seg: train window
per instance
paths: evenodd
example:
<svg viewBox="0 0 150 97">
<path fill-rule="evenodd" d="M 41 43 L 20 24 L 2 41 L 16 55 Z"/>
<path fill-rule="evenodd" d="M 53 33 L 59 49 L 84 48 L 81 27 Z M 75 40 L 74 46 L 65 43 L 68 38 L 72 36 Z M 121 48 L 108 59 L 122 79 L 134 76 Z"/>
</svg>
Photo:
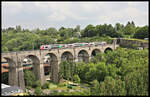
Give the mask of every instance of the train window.
<svg viewBox="0 0 150 97">
<path fill-rule="evenodd" d="M 45 46 L 45 49 L 48 49 L 48 46 Z"/>
</svg>

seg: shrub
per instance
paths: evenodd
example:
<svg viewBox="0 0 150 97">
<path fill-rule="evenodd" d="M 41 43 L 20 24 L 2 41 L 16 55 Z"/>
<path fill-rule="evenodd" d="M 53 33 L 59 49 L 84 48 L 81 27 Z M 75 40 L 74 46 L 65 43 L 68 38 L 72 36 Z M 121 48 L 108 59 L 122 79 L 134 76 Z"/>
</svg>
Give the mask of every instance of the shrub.
<svg viewBox="0 0 150 97">
<path fill-rule="evenodd" d="M 49 82 L 46 82 L 42 87 L 42 89 L 48 89 L 49 87 Z"/>
<path fill-rule="evenodd" d="M 60 87 L 67 86 L 67 83 L 59 83 L 58 87 L 59 86 Z"/>
<path fill-rule="evenodd" d="M 32 86 L 34 84 L 35 80 L 35 76 L 32 71 L 28 70 L 25 70 L 24 73 L 25 85 L 28 86 Z"/>
<path fill-rule="evenodd" d="M 34 93 L 36 96 L 40 96 L 43 95 L 42 89 L 40 87 L 36 87 Z"/>
<path fill-rule="evenodd" d="M 33 88 L 40 87 L 41 87 L 41 83 L 38 79 L 32 86 Z"/>
<path fill-rule="evenodd" d="M 80 83 L 80 79 L 78 75 L 77 74 L 73 76 L 73 81 L 77 83 Z"/>
</svg>

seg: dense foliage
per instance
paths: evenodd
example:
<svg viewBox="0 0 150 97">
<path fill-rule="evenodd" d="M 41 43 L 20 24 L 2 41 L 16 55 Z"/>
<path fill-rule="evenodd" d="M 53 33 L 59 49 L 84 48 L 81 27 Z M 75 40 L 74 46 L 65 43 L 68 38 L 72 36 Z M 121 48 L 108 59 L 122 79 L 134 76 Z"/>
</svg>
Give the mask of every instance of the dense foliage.
<svg viewBox="0 0 150 97">
<path fill-rule="evenodd" d="M 145 27 L 137 28 L 136 34 L 135 32 L 134 37 L 134 38 L 143 39 L 144 38 L 148 38 L 149 33 L 148 35 L 149 31 L 148 33 L 148 26 L 143 26 Z"/>
<path fill-rule="evenodd" d="M 68 92 L 55 93 L 51 95 L 109 95 L 107 96 L 114 95 L 119 95 L 123 96 L 134 95 L 148 95 L 149 84 L 148 79 L 148 49 L 140 50 L 128 49 L 120 48 L 114 51 L 109 51 L 106 53 L 98 53 L 95 57 L 91 59 L 89 63 L 79 62 L 81 63 L 76 63 L 65 61 L 58 65 L 62 68 L 60 70 L 61 78 L 72 81 L 76 83 L 85 83 L 90 85 L 90 91 L 69 93 Z M 84 29 L 81 30 L 79 25 L 76 26 L 76 28 L 67 28 L 61 27 L 58 31 L 54 28 L 49 28 L 45 30 L 36 29 L 31 31 L 27 29 L 23 29 L 19 26 L 16 26 L 16 28 L 12 28 L 10 27 L 6 29 L 2 29 L 2 52 L 27 50 L 38 49 L 42 44 L 63 43 L 88 42 L 101 41 L 106 41 L 111 44 L 112 38 L 117 37 L 132 37 L 141 39 L 148 38 L 148 26 L 140 27 L 136 27 L 133 21 L 129 22 L 125 25 L 118 23 L 113 27 L 111 24 L 98 25 L 94 26 L 90 24 Z M 33 72 L 26 70 L 24 73 L 24 77 L 26 86 L 30 87 L 35 88 L 35 95 L 39 95 L 43 94 L 41 88 L 46 89 L 50 87 L 49 83 L 45 83 L 42 87 L 40 81 L 36 80 L 35 76 L 34 76 Z"/>
<path fill-rule="evenodd" d="M 43 94 L 42 89 L 40 87 L 36 87 L 38 88 L 35 88 L 34 95 L 37 96 L 42 96 Z"/>
<path fill-rule="evenodd" d="M 76 75 L 76 77 L 74 76 L 77 72 L 76 64 L 72 62 L 71 62 L 64 61 L 59 64 L 59 65 L 61 69 L 60 70 L 61 77 L 64 79 L 74 81 L 72 80 L 76 81 L 80 81 L 79 80 L 77 77 Z"/>
<path fill-rule="evenodd" d="M 92 59 L 91 60 L 88 64 L 83 62 L 81 63 L 76 63 L 76 67 L 72 67 L 72 68 L 77 71 L 74 74 L 74 76 L 79 76 L 80 82 L 77 83 L 87 83 L 90 85 L 91 89 L 90 93 L 92 93 L 88 95 L 116 95 L 120 96 L 131 95 L 148 95 L 148 51 L 147 49 L 141 50 L 128 49 L 122 48 L 120 48 L 114 51 L 110 51 L 106 53 L 101 53 L 97 54 L 97 56 Z M 69 72 L 70 70 L 68 67 L 65 71 L 65 72 Z M 69 76 L 65 76 L 64 78 L 69 80 Z M 72 64 L 67 63 L 69 67 L 69 65 L 71 66 Z M 67 64 L 66 63 L 62 63 L 65 64 Z"/>
<path fill-rule="evenodd" d="M 32 71 L 28 70 L 24 70 L 24 75 L 25 85 L 28 86 L 33 86 L 33 85 L 36 80 L 35 76 Z"/>
<path fill-rule="evenodd" d="M 31 70 L 24 70 L 24 74 L 25 86 L 29 88 L 32 88 L 41 87 L 41 82 L 38 80 L 36 78 L 34 74 Z"/>
<path fill-rule="evenodd" d="M 23 29 L 22 30 L 21 26 L 16 26 L 16 28 L 14 28 L 10 27 L 6 29 L 2 29 L 2 52 L 14 51 L 31 50 L 35 49 L 39 49 L 42 44 L 64 43 L 86 42 L 99 41 L 106 41 L 111 44 L 112 40 L 111 38 L 126 37 L 132 37 L 141 39 L 148 38 L 148 26 L 138 27 L 136 27 L 133 21 L 131 22 L 129 22 L 125 25 L 118 23 L 113 27 L 111 24 L 107 24 L 99 25 L 94 26 L 90 24 L 85 27 L 84 29 L 80 29 L 80 25 L 78 25 L 74 28 L 66 28 L 62 27 L 58 30 L 52 27 L 49 28 L 44 30 L 40 30 L 39 28 L 33 30 Z"/>
</svg>

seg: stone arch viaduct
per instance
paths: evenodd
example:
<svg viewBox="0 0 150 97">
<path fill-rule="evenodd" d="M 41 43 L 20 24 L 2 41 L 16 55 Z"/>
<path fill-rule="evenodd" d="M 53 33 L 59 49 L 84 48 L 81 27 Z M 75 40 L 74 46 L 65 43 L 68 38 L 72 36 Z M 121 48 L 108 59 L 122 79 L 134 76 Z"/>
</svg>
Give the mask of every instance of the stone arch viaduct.
<svg viewBox="0 0 150 97">
<path fill-rule="evenodd" d="M 44 57 L 45 55 L 49 55 L 51 60 L 51 63 L 54 64 L 52 68 L 53 68 L 53 72 L 57 72 L 53 74 L 52 73 L 52 77 L 54 82 L 58 82 L 58 73 L 60 68 L 59 67 L 59 63 L 63 60 L 70 60 L 74 62 L 82 61 L 87 62 L 91 59 L 97 51 L 103 52 L 102 53 L 109 49 L 114 50 L 120 45 L 115 44 L 117 43 L 116 42 L 115 40 L 112 44 L 95 46 L 84 47 L 66 48 L 53 49 L 49 51 L 50 50 L 43 50 L 25 51 L 20 51 L 16 52 L 4 53 L 1 54 L 2 58 L 6 59 L 9 65 L 9 76 L 8 81 L 10 85 L 15 85 L 19 86 L 23 88 L 25 88 L 24 75 L 22 63 L 23 61 L 26 57 L 30 58 L 33 62 L 33 71 L 37 79 L 41 81 L 41 84 L 44 84 L 46 80 L 44 73 L 44 66 L 43 68 L 44 61 Z"/>
</svg>

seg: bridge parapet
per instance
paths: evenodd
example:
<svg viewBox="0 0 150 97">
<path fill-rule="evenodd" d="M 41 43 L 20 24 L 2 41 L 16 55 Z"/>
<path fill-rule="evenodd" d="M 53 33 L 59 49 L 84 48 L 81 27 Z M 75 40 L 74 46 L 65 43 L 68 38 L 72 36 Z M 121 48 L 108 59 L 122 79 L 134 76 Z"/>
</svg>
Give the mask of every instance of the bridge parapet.
<svg viewBox="0 0 150 97">
<path fill-rule="evenodd" d="M 5 53 L 2 53 L 2 56 L 12 55 L 16 55 L 16 52 L 9 52 Z"/>
</svg>

